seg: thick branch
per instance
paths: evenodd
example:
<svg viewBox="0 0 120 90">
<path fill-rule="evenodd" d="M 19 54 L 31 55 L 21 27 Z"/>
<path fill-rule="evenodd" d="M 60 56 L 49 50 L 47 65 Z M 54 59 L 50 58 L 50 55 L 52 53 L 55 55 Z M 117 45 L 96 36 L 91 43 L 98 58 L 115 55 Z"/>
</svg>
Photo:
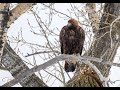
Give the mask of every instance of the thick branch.
<svg viewBox="0 0 120 90">
<path fill-rule="evenodd" d="M 18 3 L 18 4 L 15 8 L 10 11 L 11 12 L 10 15 L 11 13 L 10 19 L 8 23 L 8 27 L 9 26 L 17 19 L 31 7 L 36 4 L 34 3 Z"/>
<path fill-rule="evenodd" d="M 45 63 L 41 64 L 43 65 L 36 66 L 33 68 L 28 70 L 24 70 L 24 72 L 22 72 L 22 74 L 16 76 L 15 79 L 14 79 L 11 81 L 3 85 L 3 87 L 9 87 L 21 81 L 22 79 L 23 81 L 23 78 L 30 76 L 32 74 L 37 71 L 47 68 L 47 67 L 52 65 L 53 64 L 57 63 L 59 61 L 64 60 L 69 58 L 70 60 L 70 58 L 73 59 L 73 58 L 77 60 L 79 60 L 78 58 L 80 58 L 81 61 L 83 59 L 87 59 L 83 57 L 84 58 L 80 57 L 82 58 L 75 56 L 71 55 L 61 55 L 59 56 L 58 56 L 50 60 Z M 88 59 L 90 60 L 90 58 L 87 58 Z M 96 59 L 98 59 L 97 57 Z"/>
<path fill-rule="evenodd" d="M 29 69 L 19 56 L 18 56 L 8 44 L 7 43 L 4 50 L 4 54 L 2 59 L 2 63 L 5 67 L 5 68 L 9 70 L 13 77 L 15 78 L 19 75 L 23 73 L 25 71 L 29 70 Z M 19 83 L 24 87 L 47 87 L 47 85 L 41 80 L 39 80 L 41 79 L 34 74 L 32 74 L 30 75 L 28 76 L 30 77 L 26 77 L 22 78 L 20 82 Z"/>
<path fill-rule="evenodd" d="M 94 37 L 93 42 L 90 48 L 86 54 L 85 52 L 85 55 L 95 57 L 100 58 L 104 61 L 102 62 L 113 62 L 115 56 L 118 48 L 119 47 L 120 33 L 120 25 L 119 23 L 115 25 L 114 26 L 112 29 L 111 33 L 110 30 L 110 26 L 113 21 L 120 15 L 119 10 L 120 12 L 120 4 L 118 3 L 106 3 L 104 7 L 103 14 L 101 18 L 99 26 L 99 30 L 96 33 Z M 94 78 L 89 77 L 91 76 L 87 76 L 84 74 L 82 75 L 76 72 L 74 76 L 71 80 L 70 80 L 67 82 L 72 84 L 66 86 L 75 86 L 79 87 L 82 86 L 80 87 L 90 86 L 88 87 L 94 86 L 92 87 L 98 86 L 96 87 L 100 86 L 98 84 L 93 82 L 94 80 Z M 111 67 L 110 65 L 98 63 L 97 62 L 93 62 L 93 64 L 95 64 L 103 75 L 106 77 L 109 75 L 109 71 Z M 99 79 L 99 76 L 92 74 L 92 71 L 87 70 L 91 73 L 91 74 L 95 76 Z M 83 65 L 80 65 L 80 69 L 82 69 L 82 67 L 85 67 L 84 63 Z M 81 79 L 77 79 L 77 81 L 74 81 L 74 80 L 79 77 L 81 77 Z M 111 42 L 112 40 L 112 44 L 111 46 Z M 115 36 L 118 35 L 118 37 Z M 89 66 L 88 69 L 90 68 Z"/>
<path fill-rule="evenodd" d="M 29 69 L 22 61 L 20 57 L 18 56 L 17 55 L 7 43 L 6 48 L 4 51 L 4 55 L 3 57 L 2 64 L 6 67 L 4 68 L 8 69 L 13 76 L 14 77 L 16 77 L 16 75 L 20 74 L 25 70 Z M 10 15 L 13 15 L 11 16 L 10 17 L 10 21 L 9 21 L 7 26 L 9 27 L 11 24 L 13 22 L 21 15 L 26 11 L 32 6 L 35 4 L 33 3 L 20 3 L 11 11 Z M 23 87 L 33 87 L 31 86 L 38 87 L 43 87 L 48 85 L 45 85 L 43 81 L 38 78 L 35 74 L 32 74 L 32 75 L 28 77 L 23 79 L 20 83 Z M 0 5 L 1 7 L 3 4 Z M 16 57 L 13 57 L 14 56 Z"/>
<path fill-rule="evenodd" d="M 112 62 L 113 61 L 117 50 L 119 46 L 119 38 L 116 38 L 116 34 L 117 32 L 114 28 L 111 32 L 111 36 L 110 33 L 110 25 L 116 18 L 117 17 L 120 15 L 119 12 L 120 8 L 120 4 L 118 3 L 106 3 L 104 7 L 104 9 L 102 17 L 100 23 L 100 27 L 98 28 L 102 28 L 104 29 L 100 29 L 96 35 L 95 36 L 94 42 L 90 49 L 90 52 L 87 54 L 90 56 L 101 58 L 105 59 L 104 60 L 104 62 L 108 62 L 108 61 Z M 103 75 L 107 77 L 109 75 L 109 71 L 111 66 L 96 64 L 98 63 L 94 63 L 100 70 L 101 71 Z M 120 32 L 120 26 L 116 26 L 116 27 Z M 111 37 L 113 42 L 112 43 L 112 48 L 111 45 Z M 106 27 L 106 28 L 104 28 L 102 27 Z M 105 26 L 109 26 L 107 27 Z M 109 33 L 106 33 L 107 32 Z M 102 36 L 104 37 L 101 37 Z M 102 38 L 99 38 L 100 37 Z"/>
<path fill-rule="evenodd" d="M 89 64 L 91 63 L 86 60 L 98 62 L 101 64 L 116 65 L 118 64 L 114 63 L 114 64 L 107 62 L 109 63 L 105 62 L 100 62 L 104 60 L 101 59 L 87 56 L 80 57 L 82 56 L 67 55 L 61 55 L 59 56 L 58 56 L 40 65 L 33 67 L 32 69 L 26 70 L 23 72 L 22 73 L 22 74 L 16 76 L 15 79 L 14 79 L 7 83 L 2 86 L 7 87 L 9 87 L 19 82 L 24 78 L 29 76 L 35 72 L 39 71 L 40 70 L 45 69 L 53 64 L 58 63 L 56 62 L 60 61 L 70 58 L 68 59 L 73 59 L 84 62 L 84 63 L 89 65 L 96 71 L 97 75 L 100 75 L 100 79 L 102 81 L 103 81 L 103 77 L 101 76 L 102 75 L 98 70 L 97 68 L 94 68 L 95 66 L 91 64 Z"/>
</svg>

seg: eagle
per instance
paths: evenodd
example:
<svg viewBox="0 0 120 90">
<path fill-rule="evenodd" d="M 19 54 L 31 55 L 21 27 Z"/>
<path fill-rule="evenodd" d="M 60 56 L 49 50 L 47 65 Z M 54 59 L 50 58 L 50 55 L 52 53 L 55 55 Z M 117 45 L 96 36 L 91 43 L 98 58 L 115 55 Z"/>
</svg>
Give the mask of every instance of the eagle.
<svg viewBox="0 0 120 90">
<path fill-rule="evenodd" d="M 82 53 L 84 43 L 85 39 L 85 33 L 84 31 L 80 26 L 77 20 L 76 20 L 72 18 L 69 20 L 68 19 L 68 24 L 66 25 L 61 29 L 59 37 L 60 43 L 61 54 L 75 55 L 79 55 L 77 54 L 81 55 Z M 66 72 L 71 72 L 75 71 L 76 67 L 76 61 L 74 60 L 73 59 L 71 63 L 70 60 L 65 60 L 64 68 Z"/>
</svg>

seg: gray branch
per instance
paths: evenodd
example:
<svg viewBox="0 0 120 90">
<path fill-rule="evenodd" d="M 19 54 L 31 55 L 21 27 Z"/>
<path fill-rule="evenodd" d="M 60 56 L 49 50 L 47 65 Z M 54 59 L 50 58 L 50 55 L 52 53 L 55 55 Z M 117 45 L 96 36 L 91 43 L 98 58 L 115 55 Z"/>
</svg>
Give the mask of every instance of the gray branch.
<svg viewBox="0 0 120 90">
<path fill-rule="evenodd" d="M 2 59 L 2 63 L 4 66 L 11 74 L 14 78 L 21 74 L 30 68 L 28 68 L 28 67 L 23 61 L 15 52 L 8 44 L 8 42 L 5 47 Z M 23 78 L 19 83 L 22 85 L 20 86 L 27 87 L 47 87 L 47 86 L 39 77 L 34 74 L 30 74 L 32 75 L 29 75 L 29 77 Z"/>
<path fill-rule="evenodd" d="M 120 67 L 120 64 L 109 62 L 102 62 L 103 60 L 99 58 L 92 57 L 88 56 L 81 56 L 83 57 L 79 56 L 80 57 L 73 55 L 62 55 L 58 56 L 40 65 L 36 66 L 31 69 L 26 70 L 21 74 L 15 77 L 15 79 L 14 79 L 9 82 L 8 82 L 1 87 L 9 87 L 14 85 L 19 82 L 24 78 L 29 76 L 35 72 L 39 71 L 40 70 L 45 69 L 53 64 L 57 63 L 58 61 L 62 61 L 69 58 L 70 59 L 75 59 L 83 62 L 84 61 L 85 63 L 85 60 L 93 61 L 98 62 L 102 64 L 104 64 L 118 66 Z"/>
<path fill-rule="evenodd" d="M 5 46 L 3 55 L 2 60 L 2 64 L 4 65 L 5 69 L 9 70 L 9 71 L 13 77 L 17 77 L 15 76 L 19 75 L 24 72 L 24 71 L 29 69 L 27 66 L 22 60 L 14 51 L 8 44 L 8 42 Z M 10 16 L 10 20 L 8 21 L 7 26 L 8 27 L 18 18 L 31 7 L 36 4 L 32 3 L 19 3 L 15 8 L 10 11 L 10 14 L 12 14 L 12 16 Z M 32 75 L 28 77 L 21 80 L 21 82 L 18 82 L 24 87 L 47 87 L 47 85 L 38 77 L 34 74 L 32 74 Z M 3 4 L 0 5 L 0 6 L 1 7 Z"/>
<path fill-rule="evenodd" d="M 28 57 L 34 55 L 46 53 L 53 53 L 53 52 L 61 54 L 60 53 L 60 52 L 56 50 L 52 50 L 54 51 L 43 51 L 37 52 L 30 54 L 29 54 L 24 57 Z"/>
</svg>

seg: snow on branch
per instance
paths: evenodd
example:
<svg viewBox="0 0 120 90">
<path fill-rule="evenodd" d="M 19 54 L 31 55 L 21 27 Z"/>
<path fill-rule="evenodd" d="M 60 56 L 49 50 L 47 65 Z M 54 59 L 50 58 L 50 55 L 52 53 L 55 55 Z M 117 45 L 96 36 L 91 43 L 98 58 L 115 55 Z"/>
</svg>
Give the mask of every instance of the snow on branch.
<svg viewBox="0 0 120 90">
<path fill-rule="evenodd" d="M 43 69 L 45 69 L 50 66 L 58 62 L 58 61 L 62 61 L 69 58 L 70 59 L 75 59 L 86 64 L 87 64 L 94 69 L 99 76 L 101 81 L 104 81 L 104 78 L 100 72 L 97 68 L 96 66 L 89 62 L 89 61 L 93 61 L 101 63 L 102 64 L 113 65 L 117 66 L 116 65 L 120 67 L 120 64 L 107 62 L 102 62 L 103 60 L 99 58 L 92 57 L 88 56 L 80 56 L 70 55 L 66 55 L 62 54 L 62 55 L 56 57 L 40 65 L 36 66 L 31 69 L 27 70 L 21 74 L 15 77 L 16 78 L 12 80 L 3 85 L 2 87 L 9 87 L 14 85 L 21 81 L 22 79 L 31 75 L 35 72 L 39 71 Z"/>
</svg>

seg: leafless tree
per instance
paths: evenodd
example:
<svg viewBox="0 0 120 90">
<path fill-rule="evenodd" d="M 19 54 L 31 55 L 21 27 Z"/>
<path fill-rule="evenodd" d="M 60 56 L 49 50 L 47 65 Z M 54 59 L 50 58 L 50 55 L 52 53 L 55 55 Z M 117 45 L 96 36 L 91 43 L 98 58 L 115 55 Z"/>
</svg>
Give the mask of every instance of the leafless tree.
<svg viewBox="0 0 120 90">
<path fill-rule="evenodd" d="M 28 14 L 31 15 L 31 18 L 27 19 L 27 25 L 31 34 L 34 39 L 34 42 L 25 39 L 24 36 L 28 34 L 24 32 L 22 27 L 18 31 L 18 35 L 17 35 L 3 39 L 4 38 L 0 38 L 1 42 L 2 40 L 9 41 L 2 44 L 2 49 L 0 49 L 1 57 L 1 70 L 8 70 L 14 78 L 13 80 L 9 81 L 1 86 L 5 87 L 9 87 L 14 85 L 18 83 L 24 87 L 47 87 L 59 82 L 60 86 L 73 87 L 109 87 L 109 81 L 107 77 L 109 76 L 110 68 L 113 66 L 119 67 L 120 65 L 117 63 L 113 63 L 115 56 L 119 46 L 119 34 L 120 36 L 119 27 L 119 22 L 120 16 L 119 18 L 120 3 L 88 3 L 80 4 L 68 3 L 69 8 L 66 9 L 66 13 L 56 9 L 57 3 L 29 3 L 7 4 L 1 4 L 0 10 L 1 10 L 0 16 L 1 15 L 1 28 L 2 33 L 6 30 L 5 35 L 9 32 L 9 28 L 12 28 L 11 24 L 14 24 L 17 19 L 22 15 Z M 84 48 L 82 56 L 67 55 L 61 55 L 60 50 L 59 37 L 59 33 L 61 29 L 57 26 L 56 22 L 67 20 L 74 17 L 76 18 L 85 31 L 85 39 Z M 71 74 L 65 72 L 63 68 L 64 60 L 69 58 L 78 60 L 77 70 Z M 24 53 L 25 47 L 28 51 Z M 8 20 L 5 15 L 3 15 L 7 13 Z M 43 17 L 42 13 L 47 14 Z M 7 23 L 2 26 L 3 22 Z M 34 23 L 30 21 L 34 19 Z M 43 41 L 37 42 L 42 39 Z M 57 16 L 57 19 L 53 18 Z M 2 7 L 8 7 L 7 8 Z M 5 13 L 2 12 L 5 11 Z"/>
</svg>

